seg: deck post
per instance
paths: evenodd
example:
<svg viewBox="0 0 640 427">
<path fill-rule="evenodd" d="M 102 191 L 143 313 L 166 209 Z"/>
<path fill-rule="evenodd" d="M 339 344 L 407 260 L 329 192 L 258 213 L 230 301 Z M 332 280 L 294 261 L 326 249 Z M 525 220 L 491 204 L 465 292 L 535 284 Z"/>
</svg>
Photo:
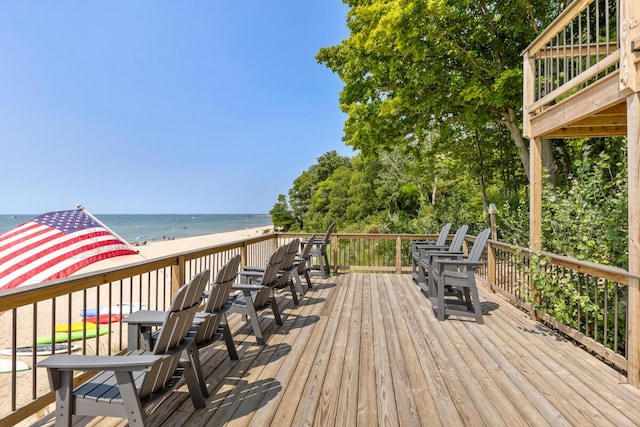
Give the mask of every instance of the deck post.
<svg viewBox="0 0 640 427">
<path fill-rule="evenodd" d="M 248 248 L 246 242 L 244 242 L 241 249 L 241 266 L 244 267 L 248 265 Z"/>
<path fill-rule="evenodd" d="M 488 261 L 487 265 L 488 269 L 488 274 L 487 274 L 489 285 L 489 290 L 493 293 L 495 293 L 494 287 L 496 283 L 496 250 L 491 241 L 487 242 L 487 251 Z"/>
<path fill-rule="evenodd" d="M 640 92 L 627 96 L 628 181 L 628 234 L 629 272 L 636 275 L 640 274 L 640 204 L 637 200 L 640 200 Z M 627 356 L 628 365 L 627 370 L 628 383 L 636 387 L 640 387 L 640 287 L 639 280 L 630 278 L 628 282 Z"/>
<path fill-rule="evenodd" d="M 172 266 L 172 295 L 175 295 L 181 286 L 186 283 L 185 276 L 185 256 L 180 256 L 176 258 L 176 264 Z"/>
<path fill-rule="evenodd" d="M 331 244 L 333 257 L 332 262 L 333 260 L 333 267 L 334 275 L 337 275 L 339 266 L 338 263 L 338 255 L 339 251 L 338 236 L 334 234 L 334 235 L 331 236 Z"/>
<path fill-rule="evenodd" d="M 543 149 L 542 138 L 537 137 L 530 139 L 530 248 L 532 252 L 537 252 L 541 251 L 542 217 L 542 150 Z M 538 291 L 532 283 L 531 293 L 533 306 L 537 305 Z M 532 319 L 537 320 L 536 310 L 532 308 L 530 315 Z"/>
<path fill-rule="evenodd" d="M 640 73 L 638 72 L 637 61 L 640 54 L 639 52 L 634 51 L 636 38 L 640 37 L 640 2 L 628 0 L 620 2 L 620 22 L 619 26 L 620 36 L 620 68 L 619 87 L 621 91 L 628 95 L 640 91 Z M 629 108 L 629 101 L 626 106 Z"/>
<path fill-rule="evenodd" d="M 397 236 L 396 237 L 396 262 L 395 260 L 396 266 L 396 274 L 401 274 L 402 272 L 402 250 L 401 252 L 402 244 L 402 239 L 400 235 L 399 235 Z"/>
</svg>

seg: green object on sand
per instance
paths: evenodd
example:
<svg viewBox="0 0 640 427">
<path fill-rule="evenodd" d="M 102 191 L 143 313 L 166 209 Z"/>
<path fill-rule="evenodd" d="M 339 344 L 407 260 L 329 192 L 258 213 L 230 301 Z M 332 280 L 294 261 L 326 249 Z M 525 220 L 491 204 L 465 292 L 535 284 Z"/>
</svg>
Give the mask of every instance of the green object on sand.
<svg viewBox="0 0 640 427">
<path fill-rule="evenodd" d="M 71 341 L 81 340 L 84 338 L 92 338 L 98 335 L 104 335 L 110 332 L 108 328 L 100 328 L 98 329 L 88 329 L 85 331 L 75 331 L 70 333 L 64 332 L 56 333 L 53 339 L 54 342 L 59 343 L 68 341 L 70 334 L 71 336 Z M 43 337 L 38 337 L 36 341 L 37 345 L 46 344 L 50 344 L 52 341 L 52 336 L 45 336 Z"/>
</svg>

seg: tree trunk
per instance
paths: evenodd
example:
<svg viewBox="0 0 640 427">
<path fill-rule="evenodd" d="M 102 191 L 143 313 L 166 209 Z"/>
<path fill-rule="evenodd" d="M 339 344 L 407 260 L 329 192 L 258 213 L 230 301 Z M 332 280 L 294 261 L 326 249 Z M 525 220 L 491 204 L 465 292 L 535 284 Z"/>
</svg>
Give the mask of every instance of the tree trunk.
<svg viewBox="0 0 640 427">
<path fill-rule="evenodd" d="M 508 106 L 505 116 L 504 114 L 505 123 L 518 150 L 519 156 L 526 174 L 528 180 L 530 181 L 531 177 L 530 170 L 528 144 L 524 139 L 517 120 L 517 115 L 514 109 Z M 555 185 L 557 174 L 557 172 L 552 151 L 551 140 L 542 140 L 543 148 L 542 166 L 549 174 L 549 181 Z"/>
<path fill-rule="evenodd" d="M 544 177 L 545 182 L 552 184 L 555 189 L 557 182 L 557 166 L 554 160 L 553 149 L 552 144 L 552 140 L 548 139 L 542 139 L 542 164 L 548 173 L 548 177 Z"/>
<path fill-rule="evenodd" d="M 504 122 L 507 127 L 518 150 L 519 156 L 528 180 L 530 181 L 530 177 L 529 152 L 527 144 L 524 139 L 517 120 L 517 115 L 514 109 L 510 107 L 508 107 L 504 115 Z"/>
</svg>

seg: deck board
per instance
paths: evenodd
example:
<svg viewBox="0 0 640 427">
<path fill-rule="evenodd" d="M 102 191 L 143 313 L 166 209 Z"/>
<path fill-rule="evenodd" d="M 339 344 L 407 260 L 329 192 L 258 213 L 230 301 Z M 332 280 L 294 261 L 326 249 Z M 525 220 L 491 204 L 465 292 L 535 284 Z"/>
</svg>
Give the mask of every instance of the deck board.
<svg viewBox="0 0 640 427">
<path fill-rule="evenodd" d="M 184 385 L 168 396 L 149 417 L 150 424 L 197 426 L 214 425 L 252 426 L 279 425 L 362 425 L 418 426 L 423 425 L 617 425 L 640 425 L 640 391 L 625 384 L 623 376 L 559 334 L 536 322 L 498 296 L 483 290 L 481 296 L 485 310 L 485 325 L 477 325 L 472 319 L 452 317 L 442 322 L 436 319 L 429 301 L 407 275 L 351 273 L 323 279 L 314 278 L 315 288 L 307 292 L 299 307 L 293 306 L 289 289 L 278 293 L 284 324 L 277 327 L 268 309 L 261 315 L 267 345 L 259 346 L 240 315 L 230 316 L 230 324 L 241 360 L 230 361 L 222 341 L 200 351 L 210 396 L 205 409 L 194 410 Z M 76 416 L 75 424 L 103 426 L 127 425 L 125 420 L 114 418 L 99 418 L 91 420 Z"/>
</svg>

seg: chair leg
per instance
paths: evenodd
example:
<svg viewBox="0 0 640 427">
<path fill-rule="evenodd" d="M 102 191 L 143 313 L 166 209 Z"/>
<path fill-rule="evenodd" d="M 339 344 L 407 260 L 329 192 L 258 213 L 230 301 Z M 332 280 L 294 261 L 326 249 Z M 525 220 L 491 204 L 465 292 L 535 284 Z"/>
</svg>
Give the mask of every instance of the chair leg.
<svg viewBox="0 0 640 427">
<path fill-rule="evenodd" d="M 231 360 L 239 360 L 239 356 L 233 340 L 233 336 L 227 323 L 225 319 L 223 326 L 221 325 L 223 329 L 223 335 L 228 351 Z"/>
<path fill-rule="evenodd" d="M 277 325 L 283 325 L 283 322 L 280 313 L 279 308 L 275 295 L 272 295 L 271 300 L 271 304 L 275 319 Z"/>
<path fill-rule="evenodd" d="M 308 268 L 305 268 L 304 272 L 306 281 L 307 281 L 308 287 L 308 289 L 313 289 L 313 287 L 310 276 Z"/>
<path fill-rule="evenodd" d="M 297 294 L 296 287 L 295 289 L 294 281 L 290 278 L 287 283 L 291 292 L 293 301 L 295 306 L 298 306 L 299 304 L 299 300 Z"/>
<path fill-rule="evenodd" d="M 59 387 L 56 391 L 56 407 L 55 411 L 56 417 L 56 426 L 65 426 L 72 427 L 73 389 L 73 371 L 57 371 L 58 378 L 56 379 L 60 381 Z M 55 383 L 51 376 L 50 371 L 49 373 L 51 385 Z"/>
<path fill-rule="evenodd" d="M 302 286 L 302 282 L 299 274 L 296 268 L 292 272 L 293 279 L 293 283 L 296 290 L 300 295 L 301 299 L 303 297 L 305 293 Z"/>
<path fill-rule="evenodd" d="M 323 257 L 322 253 L 320 253 L 318 257 L 319 261 L 319 266 L 322 276 L 322 278 L 327 278 Z"/>
<path fill-rule="evenodd" d="M 250 292 L 245 291 L 245 295 L 246 307 L 247 312 L 245 314 L 252 326 L 252 328 L 258 344 L 263 345 L 265 344 L 257 314 Z"/>
<path fill-rule="evenodd" d="M 185 367 L 185 379 L 190 380 L 186 377 L 188 371 L 194 375 L 195 381 L 194 383 L 194 379 L 189 379 L 193 382 L 192 387 L 197 385 L 200 389 L 201 397 L 205 398 L 209 396 L 209 394 L 204 380 L 204 376 L 201 365 L 199 355 L 199 351 L 193 340 L 192 344 L 185 350 L 187 358 L 187 364 Z M 195 401 L 194 404 L 195 407 Z"/>
<path fill-rule="evenodd" d="M 117 379 L 119 391 L 126 410 L 129 426 L 142 426 L 146 425 L 146 415 L 139 400 L 132 373 L 124 371 L 116 371 L 115 375 Z M 201 401 L 204 405 L 204 400 Z"/>
<path fill-rule="evenodd" d="M 189 360 L 184 366 L 184 375 L 189 391 L 190 396 L 194 407 L 200 409 L 206 406 L 204 396 L 208 396 L 208 392 L 201 373 L 197 373 L 197 368 L 194 364 L 193 359 L 193 355 L 191 351 L 187 350 Z M 199 359 L 198 364 L 199 366 Z"/>
<path fill-rule="evenodd" d="M 331 274 L 331 269 L 330 264 L 328 259 L 328 255 L 326 251 L 325 252 L 323 255 L 325 262 L 326 274 L 325 278 L 330 276 Z"/>
<path fill-rule="evenodd" d="M 445 287 L 444 278 L 439 276 L 437 283 L 437 295 L 438 305 L 437 309 L 438 313 L 438 321 L 444 321 L 445 317 L 445 306 L 444 301 Z"/>
<path fill-rule="evenodd" d="M 480 303 L 478 290 L 474 279 L 471 279 L 470 288 L 473 306 L 476 320 L 477 324 L 483 324 L 483 319 L 482 308 Z"/>
</svg>

